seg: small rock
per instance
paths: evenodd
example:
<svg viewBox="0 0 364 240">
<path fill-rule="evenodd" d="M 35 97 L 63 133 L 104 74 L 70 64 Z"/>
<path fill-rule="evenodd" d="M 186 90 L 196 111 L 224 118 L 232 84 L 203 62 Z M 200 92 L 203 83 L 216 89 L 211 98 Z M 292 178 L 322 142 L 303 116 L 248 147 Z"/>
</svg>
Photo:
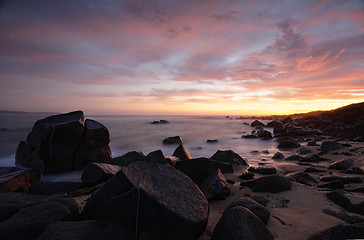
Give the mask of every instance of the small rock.
<svg viewBox="0 0 364 240">
<path fill-rule="evenodd" d="M 325 172 L 327 171 L 321 168 L 313 167 L 309 167 L 303 172 L 314 173 L 321 172 Z"/>
<path fill-rule="evenodd" d="M 337 161 L 331 164 L 330 163 L 329 169 L 341 170 L 345 170 L 353 166 L 355 162 L 354 161 L 353 159 L 349 158 L 345 159 L 342 160 L 338 161 Z"/>
<path fill-rule="evenodd" d="M 344 188 L 344 184 L 342 180 L 333 180 L 335 181 L 331 181 L 325 184 L 318 185 L 317 187 L 320 188 L 338 189 L 342 189 Z"/>
<path fill-rule="evenodd" d="M 182 144 L 183 142 L 180 136 L 175 136 L 173 137 L 169 137 L 163 140 L 163 144 Z"/>
<path fill-rule="evenodd" d="M 267 176 L 256 179 L 243 182 L 242 181 L 240 185 L 249 187 L 255 192 L 267 192 L 276 193 L 288 190 L 292 189 L 291 188 L 291 178 L 275 175 L 271 176 Z"/>
<path fill-rule="evenodd" d="M 284 159 L 285 157 L 285 155 L 284 154 L 280 152 L 277 152 L 273 155 L 272 159 Z"/>
<path fill-rule="evenodd" d="M 257 168 L 251 167 L 247 170 L 255 173 L 263 174 L 261 175 L 266 175 L 275 174 L 277 171 L 278 170 L 274 167 L 259 167 Z"/>
<path fill-rule="evenodd" d="M 295 148 L 299 147 L 301 145 L 298 142 L 293 139 L 287 139 L 289 140 L 285 140 L 279 141 L 278 148 L 282 149 Z"/>
<path fill-rule="evenodd" d="M 220 142 L 216 139 L 209 139 L 208 138 L 207 143 L 215 143 Z"/>
<path fill-rule="evenodd" d="M 339 143 L 335 141 L 326 141 L 322 142 L 322 143 L 320 147 L 320 150 L 324 152 L 328 152 L 338 150 L 342 148 L 343 146 Z"/>
<path fill-rule="evenodd" d="M 304 159 L 305 158 L 299 155 L 295 155 L 297 154 L 293 155 L 292 155 L 284 159 L 284 161 L 300 161 Z"/>
<path fill-rule="evenodd" d="M 313 152 L 309 149 L 305 147 L 300 148 L 297 152 L 297 153 L 301 155 L 305 155 L 308 154 Z"/>
</svg>

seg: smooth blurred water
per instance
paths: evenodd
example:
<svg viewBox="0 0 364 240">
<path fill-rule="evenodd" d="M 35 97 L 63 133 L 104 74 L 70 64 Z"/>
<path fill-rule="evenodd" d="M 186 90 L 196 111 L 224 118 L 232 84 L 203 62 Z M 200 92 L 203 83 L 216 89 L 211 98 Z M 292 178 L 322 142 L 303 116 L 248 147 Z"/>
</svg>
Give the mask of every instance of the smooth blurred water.
<svg viewBox="0 0 364 240">
<path fill-rule="evenodd" d="M 243 123 L 250 123 L 255 119 L 230 119 L 220 116 L 103 116 L 97 115 L 85 117 L 96 120 L 105 125 L 109 130 L 111 139 L 110 146 L 112 150 L 113 157 L 121 156 L 129 151 L 142 151 L 146 153 L 160 149 L 166 155 L 172 155 L 177 145 L 163 145 L 162 140 L 168 137 L 179 135 L 183 140 L 185 148 L 191 153 L 192 157 L 210 157 L 218 150 L 227 150 L 231 149 L 239 154 L 248 161 L 250 165 L 256 166 L 263 158 L 272 162 L 271 157 L 277 151 L 276 147 L 277 143 L 272 140 L 246 139 L 241 138 L 242 134 L 250 133 L 254 128 Z M 0 114 L 0 159 L 0 166 L 14 166 L 16 149 L 20 141 L 26 138 L 36 120 L 46 117 L 48 115 L 42 114 Z M 153 120 L 167 119 L 170 123 L 166 124 L 150 124 Z M 217 139 L 218 143 L 206 143 L 207 139 Z M 268 150 L 270 154 L 265 154 L 260 151 Z M 272 131 L 272 129 L 267 128 L 267 130 Z M 268 121 L 261 121 L 265 123 Z"/>
</svg>

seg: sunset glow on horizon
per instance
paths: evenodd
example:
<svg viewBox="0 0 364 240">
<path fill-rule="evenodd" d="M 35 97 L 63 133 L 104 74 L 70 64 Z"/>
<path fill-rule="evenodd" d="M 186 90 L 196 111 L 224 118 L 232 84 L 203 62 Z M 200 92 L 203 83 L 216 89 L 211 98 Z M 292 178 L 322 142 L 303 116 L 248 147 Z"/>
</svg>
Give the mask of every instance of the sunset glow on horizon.
<svg viewBox="0 0 364 240">
<path fill-rule="evenodd" d="M 47 112 L 66 112 L 81 109 L 87 114 L 173 114 L 252 115 L 289 114 L 321 110 L 328 110 L 364 100 L 364 2 L 360 0 L 339 1 L 341 0 L 303 1 L 284 0 L 246 1 L 233 0 L 223 1 L 181 0 L 162 1 L 158 0 L 142 1 L 127 0 L 123 1 L 110 0 L 104 1 L 34 1 L 9 0 L 0 2 L 0 110 Z"/>
</svg>

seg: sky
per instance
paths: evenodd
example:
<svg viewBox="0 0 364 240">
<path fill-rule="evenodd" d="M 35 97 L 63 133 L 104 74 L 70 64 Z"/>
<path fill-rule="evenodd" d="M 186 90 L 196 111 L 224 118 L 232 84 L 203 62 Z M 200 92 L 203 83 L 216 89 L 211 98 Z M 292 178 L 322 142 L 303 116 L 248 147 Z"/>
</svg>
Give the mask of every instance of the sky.
<svg viewBox="0 0 364 240">
<path fill-rule="evenodd" d="M 354 0 L 243 0 L 171 0 L 167 1 L 153 0 L 144 1 L 88 0 L 0 0 L 0 110 L 47 112 L 66 112 L 81 109 L 87 114 L 176 114 L 227 115 L 260 115 L 283 114 L 332 109 L 364 100 L 364 1 Z"/>
</svg>

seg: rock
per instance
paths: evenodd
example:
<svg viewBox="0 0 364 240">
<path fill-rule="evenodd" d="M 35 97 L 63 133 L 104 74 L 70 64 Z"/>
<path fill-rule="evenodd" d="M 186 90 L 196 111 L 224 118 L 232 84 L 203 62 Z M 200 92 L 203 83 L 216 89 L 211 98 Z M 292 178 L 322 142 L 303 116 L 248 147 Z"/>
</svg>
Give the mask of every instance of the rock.
<svg viewBox="0 0 364 240">
<path fill-rule="evenodd" d="M 236 240 L 240 239 L 249 240 L 260 239 L 271 240 L 275 238 L 267 229 L 264 225 L 262 221 L 248 209 L 244 207 L 234 207 L 225 211 L 222 216 L 218 223 L 217 223 L 212 235 L 211 240 Z"/>
<path fill-rule="evenodd" d="M 110 159 L 107 160 L 106 163 L 121 166 L 126 166 L 137 161 L 140 161 L 145 159 L 146 155 L 142 152 L 131 151 L 119 157 L 117 157 Z"/>
<path fill-rule="evenodd" d="M 304 172 L 312 173 L 325 172 L 327 171 L 321 168 L 315 167 L 309 167 L 307 168 L 306 168 Z"/>
<path fill-rule="evenodd" d="M 360 187 L 355 187 L 350 189 L 346 189 L 346 191 L 353 192 L 355 192 L 364 193 L 364 186 Z"/>
<path fill-rule="evenodd" d="M 86 119 L 85 124 L 85 134 L 82 142 L 76 152 L 74 157 L 72 169 L 81 169 L 86 166 L 91 162 L 103 162 L 104 160 L 111 159 L 112 156 L 110 146 L 109 148 L 110 137 L 108 129 L 102 124 L 94 120 Z"/>
<path fill-rule="evenodd" d="M 180 136 L 175 136 L 173 137 L 169 137 L 163 140 L 163 144 L 182 144 L 183 142 Z"/>
<path fill-rule="evenodd" d="M 51 222 L 37 240 L 51 240 L 49 239 L 64 240 L 74 239 L 81 240 L 97 240 L 101 239 L 120 240 L 132 240 L 136 238 L 126 229 L 121 225 L 111 221 L 97 220 L 86 220 L 84 221 L 59 221 Z"/>
<path fill-rule="evenodd" d="M 273 138 L 271 133 L 269 131 L 262 129 L 264 130 L 259 130 L 256 132 L 256 136 L 261 139 L 266 140 L 271 139 Z"/>
<path fill-rule="evenodd" d="M 289 116 L 285 118 L 282 120 L 282 123 L 285 124 L 292 122 L 294 120 Z"/>
<path fill-rule="evenodd" d="M 209 139 L 208 138 L 207 143 L 215 143 L 220 142 L 216 139 Z"/>
<path fill-rule="evenodd" d="M 274 119 L 273 121 L 268 122 L 266 126 L 268 127 L 277 128 L 275 127 L 279 128 L 283 128 L 283 126 L 282 122 L 278 119 Z"/>
<path fill-rule="evenodd" d="M 363 182 L 362 178 L 357 176 L 343 175 L 334 175 L 329 174 L 321 176 L 319 180 L 323 182 L 328 182 L 336 180 L 340 180 L 343 181 L 344 184 L 355 183 L 361 183 Z"/>
<path fill-rule="evenodd" d="M 337 161 L 331 164 L 330 163 L 329 169 L 341 170 L 345 170 L 353 166 L 355 162 L 354 161 L 353 159 L 349 158 L 345 159 L 342 160 L 338 161 Z"/>
<path fill-rule="evenodd" d="M 209 211 L 208 201 L 196 185 L 183 173 L 178 171 L 170 165 L 144 162 L 137 162 L 122 168 L 115 176 L 108 181 L 88 200 L 82 213 L 84 218 L 98 218 L 115 221 L 123 225 L 136 236 L 142 236 L 146 239 L 195 239 L 201 235 L 205 229 L 207 223 Z"/>
<path fill-rule="evenodd" d="M 28 168 L 36 167 L 41 171 L 46 173 L 67 171 L 81 169 L 89 163 L 93 161 L 103 161 L 111 157 L 111 151 L 109 145 L 110 138 L 107 128 L 100 123 L 93 120 L 84 120 L 84 115 L 82 111 L 77 111 L 64 114 L 54 115 L 37 121 L 34 125 L 31 132 L 28 134 L 27 139 L 28 147 L 25 142 L 20 142 L 17 152 L 16 162 L 17 166 Z"/>
<path fill-rule="evenodd" d="M 82 183 L 80 182 L 46 182 L 36 181 L 32 184 L 30 192 L 31 194 L 42 195 L 52 195 L 58 193 L 62 194 L 72 192 L 77 190 L 83 187 Z"/>
<path fill-rule="evenodd" d="M 249 197 L 251 198 L 257 202 L 258 203 L 264 206 L 265 207 L 267 207 L 267 205 L 269 202 L 269 200 L 263 196 L 256 196 L 254 195 Z"/>
<path fill-rule="evenodd" d="M 191 155 L 190 154 L 185 147 L 181 144 L 175 149 L 175 150 L 173 154 L 172 155 L 177 157 L 181 160 L 192 159 Z"/>
<path fill-rule="evenodd" d="M 286 176 L 295 178 L 297 182 L 301 182 L 299 181 L 303 179 L 308 182 L 317 183 L 317 181 L 309 174 L 305 172 L 291 172 L 293 173 L 288 173 Z"/>
<path fill-rule="evenodd" d="M 300 148 L 297 152 L 297 153 L 301 155 L 305 155 L 308 154 L 313 152 L 309 149 L 305 147 Z"/>
<path fill-rule="evenodd" d="M 162 151 L 160 150 L 155 150 L 157 151 L 150 152 L 146 157 L 145 159 L 144 157 L 144 161 L 149 162 L 160 163 L 164 164 L 168 164 L 168 163 Z"/>
<path fill-rule="evenodd" d="M 329 160 L 321 157 L 319 157 L 321 156 L 316 153 L 310 153 L 306 155 L 302 158 L 304 159 L 299 160 L 302 162 L 315 162 L 325 161 Z"/>
<path fill-rule="evenodd" d="M 342 180 L 335 180 L 331 181 L 326 183 L 327 184 L 322 184 L 317 186 L 318 188 L 322 188 L 337 189 L 342 189 L 344 188 L 344 184 Z"/>
<path fill-rule="evenodd" d="M 63 195 L 55 195 L 44 199 L 40 201 L 34 205 L 28 208 L 23 209 L 4 222 L 0 223 L 0 239 L 36 239 L 45 229 L 50 222 L 58 220 L 70 220 L 74 219 L 78 216 L 79 212 L 77 203 L 71 198 L 67 196 Z"/>
<path fill-rule="evenodd" d="M 210 158 L 213 160 L 226 163 L 239 164 L 246 166 L 248 166 L 247 162 L 238 154 L 231 150 L 229 150 L 223 151 L 219 150 Z"/>
<path fill-rule="evenodd" d="M 16 213 L 25 208 L 33 205 L 39 201 L 46 197 L 47 196 L 38 195 L 34 195 L 26 193 L 18 192 L 9 192 L 5 193 L 1 193 L 0 196 L 0 222 L 1 222 L 9 218 Z"/>
<path fill-rule="evenodd" d="M 249 187 L 255 192 L 267 192 L 276 193 L 288 190 L 292 189 L 291 188 L 291 178 L 275 175 L 272 176 L 267 176 L 256 179 L 243 182 L 242 181 L 240 185 Z"/>
<path fill-rule="evenodd" d="M 338 225 L 319 232 L 311 236 L 308 240 L 334 240 L 353 239 L 359 239 L 363 237 L 364 235 L 364 224 L 362 223 L 356 223 L 358 224 L 346 225 Z"/>
<path fill-rule="evenodd" d="M 177 157 L 175 156 L 165 156 L 165 159 L 170 165 L 175 167 L 176 163 L 181 160 Z"/>
<path fill-rule="evenodd" d="M 210 201 L 218 200 L 222 200 L 226 199 L 230 192 L 229 186 L 225 178 L 219 169 L 214 169 L 199 185 L 199 187 L 209 202 Z"/>
<path fill-rule="evenodd" d="M 251 139 L 255 139 L 258 137 L 256 135 L 252 134 L 245 134 L 247 135 L 242 135 L 242 138 Z"/>
<path fill-rule="evenodd" d="M 358 216 L 354 215 L 350 215 L 343 211 L 336 211 L 329 209 L 324 209 L 323 211 L 324 213 L 335 217 L 341 220 L 351 224 L 357 223 L 364 222 L 364 218 L 362 218 Z"/>
<path fill-rule="evenodd" d="M 45 171 L 45 167 L 43 162 L 36 151 L 25 141 L 21 141 L 18 146 L 16 153 L 15 160 L 15 165 L 19 167 L 22 167 L 34 169 L 39 169 L 40 173 Z"/>
<path fill-rule="evenodd" d="M 34 181 L 40 179 L 40 173 L 38 169 L 22 170 L 18 168 L 14 167 L 0 167 L 0 193 L 9 192 L 29 192 L 31 186 Z"/>
<path fill-rule="evenodd" d="M 166 120 L 158 120 L 160 121 L 154 121 L 150 123 L 152 124 L 166 124 L 170 122 Z"/>
<path fill-rule="evenodd" d="M 268 221 L 270 216 L 270 212 L 262 205 L 254 200 L 254 199 L 246 197 L 242 197 L 237 200 L 236 200 L 229 204 L 227 208 L 224 210 L 226 211 L 229 209 L 236 207 L 244 207 L 251 211 L 254 214 L 265 224 L 267 224 Z"/>
<path fill-rule="evenodd" d="M 103 163 L 91 163 L 83 170 L 81 178 L 83 184 L 87 186 L 98 185 L 96 184 L 104 182 L 106 181 L 110 178 L 114 176 L 121 168 L 121 166 Z"/>
<path fill-rule="evenodd" d="M 279 141 L 278 146 L 279 149 L 281 149 L 296 148 L 300 146 L 300 144 L 298 142 L 293 139 L 286 139 L 288 140 L 283 140 Z"/>
<path fill-rule="evenodd" d="M 285 155 L 284 154 L 280 152 L 276 152 L 272 157 L 272 159 L 284 159 L 285 157 Z"/>
<path fill-rule="evenodd" d="M 319 146 L 316 141 L 310 141 L 306 144 L 309 146 Z"/>
<path fill-rule="evenodd" d="M 293 155 L 292 155 L 284 159 L 284 161 L 300 161 L 304 159 L 305 158 L 299 155 L 295 155 L 297 154 Z"/>
<path fill-rule="evenodd" d="M 261 175 L 266 175 L 275 174 L 277 171 L 278 170 L 274 167 L 259 167 L 257 168 L 251 167 L 247 170 L 255 173 L 263 174 Z"/>
<path fill-rule="evenodd" d="M 212 168 L 221 169 L 219 170 L 223 173 L 234 173 L 233 167 L 231 163 L 226 163 L 213 160 L 209 159 L 210 168 Z"/>
<path fill-rule="evenodd" d="M 265 124 L 259 121 L 260 120 L 256 120 L 251 123 L 251 127 L 259 127 L 257 126 L 265 127 Z"/>
<path fill-rule="evenodd" d="M 210 173 L 210 163 L 208 158 L 194 158 L 196 159 L 191 159 L 177 162 L 175 168 L 180 171 L 186 174 L 190 179 L 197 184 L 201 183 L 204 179 L 208 177 Z"/>
<path fill-rule="evenodd" d="M 342 145 L 339 143 L 335 141 L 325 141 L 321 143 L 320 150 L 324 152 L 328 152 L 338 150 L 342 148 Z"/>
<path fill-rule="evenodd" d="M 363 198 L 360 198 L 361 201 L 358 201 L 352 193 L 349 193 L 342 191 L 337 190 L 327 193 L 327 198 L 334 202 L 336 204 L 342 207 L 347 211 L 359 214 L 364 215 L 364 203 Z M 356 201 L 355 203 L 349 198 L 353 198 L 354 201 Z"/>
</svg>

